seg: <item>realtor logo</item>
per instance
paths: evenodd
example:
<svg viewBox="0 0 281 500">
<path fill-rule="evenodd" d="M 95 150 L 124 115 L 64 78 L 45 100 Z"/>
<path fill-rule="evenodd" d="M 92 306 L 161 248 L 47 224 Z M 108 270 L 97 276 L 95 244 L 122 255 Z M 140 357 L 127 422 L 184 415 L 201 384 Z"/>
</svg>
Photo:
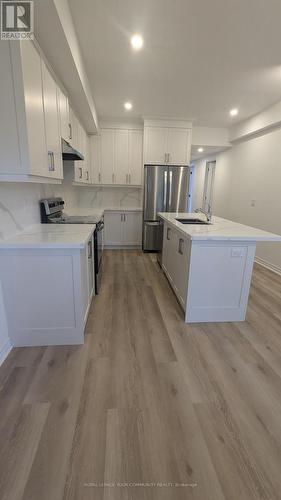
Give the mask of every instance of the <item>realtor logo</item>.
<svg viewBox="0 0 281 500">
<path fill-rule="evenodd" d="M 28 40 L 33 39 L 34 20 L 33 11 L 33 1 L 1 1 L 1 40 Z"/>
</svg>

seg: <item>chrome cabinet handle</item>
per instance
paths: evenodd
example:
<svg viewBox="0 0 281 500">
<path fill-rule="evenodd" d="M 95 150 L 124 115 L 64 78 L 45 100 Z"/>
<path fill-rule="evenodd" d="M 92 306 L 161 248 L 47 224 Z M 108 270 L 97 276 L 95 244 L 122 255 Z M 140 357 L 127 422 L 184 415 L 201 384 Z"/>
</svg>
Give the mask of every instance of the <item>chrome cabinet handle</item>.
<svg viewBox="0 0 281 500">
<path fill-rule="evenodd" d="M 91 259 L 92 257 L 92 243 L 91 239 L 88 243 L 88 259 Z"/>
<path fill-rule="evenodd" d="M 72 125 L 73 124 L 69 123 L 69 138 L 71 141 L 72 137 Z"/>
<path fill-rule="evenodd" d="M 167 163 L 167 153 L 165 153 L 164 162 L 165 163 Z"/>
<path fill-rule="evenodd" d="M 123 214 L 121 212 L 121 222 L 123 222 Z"/>
<path fill-rule="evenodd" d="M 112 183 L 114 183 L 114 178 L 115 180 L 114 172 L 112 175 Z"/>
<path fill-rule="evenodd" d="M 87 170 L 86 175 L 87 173 L 86 178 L 87 182 L 89 179 L 89 173 Z"/>
<path fill-rule="evenodd" d="M 170 228 L 167 228 L 166 237 L 167 240 L 170 240 L 170 235 L 169 237 L 170 233 Z"/>
<path fill-rule="evenodd" d="M 49 157 L 48 168 L 51 173 L 52 172 L 55 170 L 54 153 L 52 151 L 48 151 L 48 159 Z"/>
<path fill-rule="evenodd" d="M 126 185 L 128 182 L 128 174 L 126 174 Z"/>
<path fill-rule="evenodd" d="M 172 171 L 170 171 L 169 174 L 169 210 L 171 205 L 172 189 Z"/>
<path fill-rule="evenodd" d="M 99 172 L 98 177 L 99 182 L 101 182 L 101 174 Z"/>
<path fill-rule="evenodd" d="M 167 153 L 168 159 L 168 163 L 170 163 L 170 153 Z"/>
<path fill-rule="evenodd" d="M 184 241 L 181 237 L 179 240 L 178 249 L 178 253 L 181 255 L 183 255 L 183 250 L 182 246 L 184 242 Z"/>
<path fill-rule="evenodd" d="M 167 174 L 168 174 L 166 170 L 164 173 L 164 184 L 163 199 L 163 203 L 164 209 L 166 212 L 166 207 L 167 191 Z"/>
<path fill-rule="evenodd" d="M 82 179 L 83 175 L 82 171 L 82 167 L 79 167 L 79 173 L 80 171 L 79 175 L 79 179 Z"/>
<path fill-rule="evenodd" d="M 129 172 L 129 184 L 131 184 L 131 174 Z"/>
<path fill-rule="evenodd" d="M 126 219 L 126 214 L 125 213 L 123 214 L 124 216 L 123 220 L 125 223 Z"/>
</svg>

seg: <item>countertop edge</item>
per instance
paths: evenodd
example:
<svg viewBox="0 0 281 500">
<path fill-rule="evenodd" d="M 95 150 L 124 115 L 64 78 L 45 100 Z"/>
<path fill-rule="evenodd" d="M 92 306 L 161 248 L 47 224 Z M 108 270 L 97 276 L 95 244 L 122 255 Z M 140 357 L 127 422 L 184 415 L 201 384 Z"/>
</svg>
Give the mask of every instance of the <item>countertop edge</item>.
<svg viewBox="0 0 281 500">
<path fill-rule="evenodd" d="M 163 212 L 160 212 L 156 215 L 172 226 L 187 238 L 192 241 L 196 242 L 227 241 L 245 241 L 253 243 L 254 242 L 281 242 L 281 235 L 274 234 L 266 231 L 248 226 L 226 219 L 215 217 L 223 222 L 232 224 L 237 227 L 241 226 L 243 228 L 251 230 L 252 232 L 256 231 L 265 234 L 253 235 L 225 235 L 215 234 L 211 235 L 201 234 L 192 234 L 188 233 L 186 229 L 179 226 L 180 223 L 170 218 L 171 214 L 168 218 Z M 192 216 L 201 218 L 204 220 L 198 213 L 180 213 L 176 216 Z M 227 231 L 227 228 L 224 229 Z M 223 230 L 224 228 L 220 229 Z"/>
</svg>

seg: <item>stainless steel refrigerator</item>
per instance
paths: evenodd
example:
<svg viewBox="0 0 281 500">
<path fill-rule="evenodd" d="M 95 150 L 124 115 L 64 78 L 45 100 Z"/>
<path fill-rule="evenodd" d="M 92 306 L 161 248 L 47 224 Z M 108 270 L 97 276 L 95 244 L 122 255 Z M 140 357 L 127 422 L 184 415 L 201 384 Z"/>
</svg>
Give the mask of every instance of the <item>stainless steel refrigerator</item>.
<svg viewBox="0 0 281 500">
<path fill-rule="evenodd" d="M 188 205 L 190 174 L 190 168 L 187 166 L 146 165 L 144 166 L 144 200 L 143 223 L 143 251 L 156 251 L 160 250 L 159 236 L 157 214 L 159 212 L 186 212 Z"/>
</svg>

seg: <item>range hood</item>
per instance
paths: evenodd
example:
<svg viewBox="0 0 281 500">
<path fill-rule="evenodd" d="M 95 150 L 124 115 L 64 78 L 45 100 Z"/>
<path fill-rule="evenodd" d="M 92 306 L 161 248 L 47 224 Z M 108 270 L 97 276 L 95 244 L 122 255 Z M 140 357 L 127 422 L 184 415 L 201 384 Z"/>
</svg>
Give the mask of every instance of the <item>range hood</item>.
<svg viewBox="0 0 281 500">
<path fill-rule="evenodd" d="M 71 146 L 68 142 L 63 139 L 62 140 L 62 156 L 63 160 L 72 161 L 80 160 L 84 160 L 84 156 L 78 151 Z"/>
</svg>

